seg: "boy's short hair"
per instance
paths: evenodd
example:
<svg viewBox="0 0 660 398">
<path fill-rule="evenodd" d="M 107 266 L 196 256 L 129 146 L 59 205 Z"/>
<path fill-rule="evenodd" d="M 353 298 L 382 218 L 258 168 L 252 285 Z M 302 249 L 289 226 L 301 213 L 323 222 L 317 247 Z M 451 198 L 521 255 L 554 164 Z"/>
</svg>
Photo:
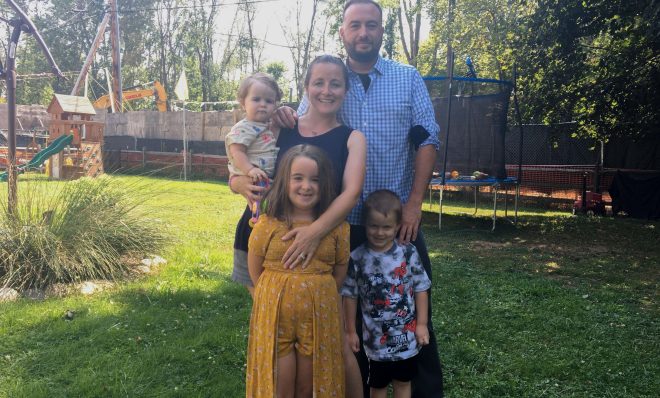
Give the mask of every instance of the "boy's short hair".
<svg viewBox="0 0 660 398">
<path fill-rule="evenodd" d="M 385 216 L 387 216 L 392 213 L 394 214 L 397 224 L 401 224 L 402 212 L 402 204 L 400 199 L 396 193 L 386 189 L 383 189 L 372 192 L 367 198 L 364 203 L 362 218 L 365 225 L 368 220 L 371 211 L 375 211 L 380 213 Z"/>
</svg>

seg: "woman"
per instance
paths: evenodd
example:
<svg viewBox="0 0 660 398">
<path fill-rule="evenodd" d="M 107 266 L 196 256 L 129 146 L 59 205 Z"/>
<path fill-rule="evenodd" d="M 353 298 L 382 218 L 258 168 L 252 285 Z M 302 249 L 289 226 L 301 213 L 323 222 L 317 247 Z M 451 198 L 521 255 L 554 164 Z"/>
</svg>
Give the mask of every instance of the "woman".
<svg viewBox="0 0 660 398">
<path fill-rule="evenodd" d="M 298 121 L 297 125 L 292 129 L 282 129 L 279 135 L 277 144 L 282 154 L 295 145 L 302 144 L 314 145 L 323 149 L 331 160 L 337 177 L 336 188 L 340 193 L 325 213 L 310 225 L 293 229 L 283 237 L 284 240 L 295 239 L 282 259 L 286 267 L 306 266 L 313 256 L 321 240 L 345 219 L 357 202 L 363 186 L 366 163 L 366 139 L 362 133 L 341 124 L 336 118 L 348 89 L 348 72 L 345 65 L 338 57 L 323 55 L 314 59 L 310 64 L 304 81 L 306 94 L 309 100 L 309 109 Z M 242 217 L 236 232 L 234 247 L 234 271 L 231 278 L 251 288 L 251 283 L 247 269 L 247 243 L 250 233 L 249 220 L 251 216 L 249 205 Z M 361 379 L 353 353 L 345 344 L 346 378 L 346 388 L 347 396 L 356 397 L 362 395 Z M 242 176 L 232 177 L 229 185 L 232 190 L 243 195 L 251 203 L 259 199 L 259 194 L 263 189 L 253 184 L 249 178 Z"/>
</svg>

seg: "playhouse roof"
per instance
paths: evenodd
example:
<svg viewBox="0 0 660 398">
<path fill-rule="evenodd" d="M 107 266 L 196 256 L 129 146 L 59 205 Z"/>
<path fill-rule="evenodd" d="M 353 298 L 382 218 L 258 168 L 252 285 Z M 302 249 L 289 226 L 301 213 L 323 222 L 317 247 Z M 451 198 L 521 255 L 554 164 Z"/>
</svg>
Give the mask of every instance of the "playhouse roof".
<svg viewBox="0 0 660 398">
<path fill-rule="evenodd" d="M 90 115 L 95 115 L 96 112 L 88 98 L 84 97 L 59 94 L 55 94 L 48 108 L 48 113 L 70 113 Z"/>
</svg>

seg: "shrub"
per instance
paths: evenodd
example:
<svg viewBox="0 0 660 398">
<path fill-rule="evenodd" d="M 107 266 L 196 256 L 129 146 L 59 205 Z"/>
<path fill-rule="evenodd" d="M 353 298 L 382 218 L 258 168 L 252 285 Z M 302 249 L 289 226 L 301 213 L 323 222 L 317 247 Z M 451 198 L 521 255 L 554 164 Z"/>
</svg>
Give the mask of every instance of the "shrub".
<svg viewBox="0 0 660 398">
<path fill-rule="evenodd" d="M 28 288 L 42 288 L 53 283 L 65 283 L 91 279 L 115 279 L 126 274 L 129 269 L 126 260 L 131 257 L 140 257 L 155 252 L 164 246 L 166 234 L 160 223 L 148 216 L 141 205 L 149 199 L 150 191 L 147 187 L 136 184 L 127 187 L 111 177 L 103 176 L 95 179 L 85 178 L 65 183 L 41 181 L 32 181 L 22 184 L 16 214 L 12 217 L 5 210 L 0 213 L 0 285 L 22 290 Z"/>
</svg>

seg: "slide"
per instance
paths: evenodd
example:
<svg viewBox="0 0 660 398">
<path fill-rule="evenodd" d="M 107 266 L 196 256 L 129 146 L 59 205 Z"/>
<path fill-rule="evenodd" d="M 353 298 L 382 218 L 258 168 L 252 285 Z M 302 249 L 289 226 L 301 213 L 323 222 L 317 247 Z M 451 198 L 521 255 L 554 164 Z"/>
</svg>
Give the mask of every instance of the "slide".
<svg viewBox="0 0 660 398">
<path fill-rule="evenodd" d="M 53 155 L 58 153 L 63 150 L 66 146 L 70 145 L 74 137 L 73 135 L 63 135 L 54 140 L 49 146 L 39 152 L 27 163 L 17 167 L 17 172 L 21 173 L 31 169 L 35 169 L 43 165 L 44 162 Z M 0 173 L 0 181 L 7 181 L 7 172 Z"/>
</svg>

